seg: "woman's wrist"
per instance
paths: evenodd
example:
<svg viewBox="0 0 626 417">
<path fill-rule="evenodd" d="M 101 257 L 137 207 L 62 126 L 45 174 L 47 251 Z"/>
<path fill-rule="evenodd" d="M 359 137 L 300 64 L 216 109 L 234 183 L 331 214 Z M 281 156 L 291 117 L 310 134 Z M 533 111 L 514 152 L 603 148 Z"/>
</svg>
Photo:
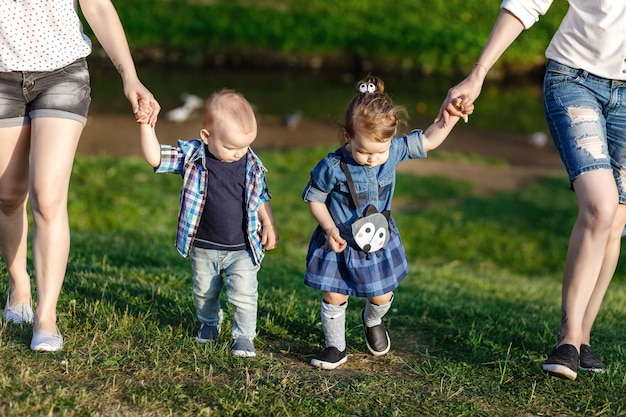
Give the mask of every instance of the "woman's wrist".
<svg viewBox="0 0 626 417">
<path fill-rule="evenodd" d="M 478 62 L 475 65 L 475 69 L 484 71 L 484 75 L 485 77 L 488 72 L 488 71 L 487 67 L 482 64 Z"/>
<path fill-rule="evenodd" d="M 484 65 L 478 62 L 474 65 L 471 74 L 472 77 L 476 77 L 482 80 L 484 80 L 486 77 L 488 73 L 488 68 Z"/>
</svg>

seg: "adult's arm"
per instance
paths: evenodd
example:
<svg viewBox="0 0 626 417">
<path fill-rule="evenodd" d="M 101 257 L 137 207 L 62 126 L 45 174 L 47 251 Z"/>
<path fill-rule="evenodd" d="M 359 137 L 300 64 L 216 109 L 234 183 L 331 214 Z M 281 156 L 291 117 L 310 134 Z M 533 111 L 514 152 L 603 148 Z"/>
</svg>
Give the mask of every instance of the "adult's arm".
<svg viewBox="0 0 626 417">
<path fill-rule="evenodd" d="M 461 98 L 463 103 L 464 107 L 469 107 L 479 96 L 485 79 L 488 72 L 495 63 L 525 28 L 521 20 L 506 9 L 502 9 L 492 29 L 491 33 L 479 58 L 476 64 L 468 76 L 458 84 L 449 90 L 446 98 L 442 104 L 438 115 L 436 121 L 443 119 L 444 125 L 448 124 L 451 115 L 461 117 L 465 114 L 461 108 L 455 106 L 457 98 Z"/>
<path fill-rule="evenodd" d="M 80 0 L 80 6 L 84 16 L 100 43 L 123 80 L 124 93 L 131 105 L 137 121 L 155 125 L 160 106 L 152 94 L 139 80 L 124 31 L 117 12 L 110 0 Z"/>
</svg>

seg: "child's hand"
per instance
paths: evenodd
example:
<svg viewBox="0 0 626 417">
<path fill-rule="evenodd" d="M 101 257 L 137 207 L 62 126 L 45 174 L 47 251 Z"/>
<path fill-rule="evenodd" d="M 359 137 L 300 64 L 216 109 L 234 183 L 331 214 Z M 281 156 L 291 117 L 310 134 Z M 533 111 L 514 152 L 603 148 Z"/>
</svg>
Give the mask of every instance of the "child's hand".
<svg viewBox="0 0 626 417">
<path fill-rule="evenodd" d="M 124 80 L 124 93 L 131 104 L 133 112 L 135 115 L 137 122 L 144 124 L 149 124 L 154 127 L 161 108 L 158 102 L 147 88 L 136 78 L 131 78 Z"/>
<path fill-rule="evenodd" d="M 346 240 L 342 238 L 337 227 L 334 227 L 326 232 L 328 237 L 327 241 L 332 250 L 336 253 L 340 253 L 344 251 L 347 246 Z"/>
<path fill-rule="evenodd" d="M 160 108 L 157 103 L 151 100 L 140 98 L 138 101 L 137 109 L 135 113 L 136 121 L 142 124 L 149 124 L 154 127 L 156 120 L 156 115 L 158 115 Z"/>
<path fill-rule="evenodd" d="M 463 97 L 457 97 L 453 102 L 454 107 L 459 111 L 463 113 L 461 117 L 466 124 L 469 121 L 468 116 L 473 113 L 474 109 L 474 104 L 467 99 Z"/>
<path fill-rule="evenodd" d="M 263 226 L 262 231 L 262 237 L 261 242 L 265 250 L 270 250 L 275 249 L 279 244 L 279 236 L 277 230 L 273 224 L 268 226 Z"/>
</svg>

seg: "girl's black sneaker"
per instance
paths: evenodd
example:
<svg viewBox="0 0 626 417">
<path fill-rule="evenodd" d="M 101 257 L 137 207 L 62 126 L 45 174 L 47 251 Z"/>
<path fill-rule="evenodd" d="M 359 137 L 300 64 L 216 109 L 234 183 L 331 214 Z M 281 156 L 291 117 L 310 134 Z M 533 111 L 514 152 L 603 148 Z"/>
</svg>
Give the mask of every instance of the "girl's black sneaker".
<svg viewBox="0 0 626 417">
<path fill-rule="evenodd" d="M 361 319 L 365 336 L 367 348 L 374 356 L 380 356 L 389 352 L 390 348 L 390 341 L 388 333 L 385 328 L 384 324 L 382 323 L 376 326 L 367 327 L 365 323 L 365 309 L 361 309 Z"/>
<path fill-rule="evenodd" d="M 310 363 L 314 366 L 322 369 L 331 370 L 336 368 L 347 361 L 347 357 L 346 348 L 344 351 L 340 351 L 335 347 L 327 347 L 320 353 L 312 359 Z"/>
</svg>

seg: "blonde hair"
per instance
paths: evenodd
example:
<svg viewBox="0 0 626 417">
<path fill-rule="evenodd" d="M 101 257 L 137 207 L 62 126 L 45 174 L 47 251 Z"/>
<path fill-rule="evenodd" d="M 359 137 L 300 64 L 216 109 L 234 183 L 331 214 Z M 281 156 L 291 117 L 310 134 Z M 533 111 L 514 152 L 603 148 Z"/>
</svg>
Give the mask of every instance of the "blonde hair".
<svg viewBox="0 0 626 417">
<path fill-rule="evenodd" d="M 356 132 L 362 133 L 366 132 L 373 139 L 379 142 L 386 142 L 392 139 L 396 135 L 398 126 L 406 122 L 407 114 L 406 109 L 401 106 L 395 106 L 389 96 L 384 93 L 384 84 L 382 80 L 374 76 L 369 75 L 358 82 L 356 86 L 357 93 L 352 99 L 346 108 L 343 126 L 344 132 L 348 137 L 353 138 Z"/>
<path fill-rule="evenodd" d="M 252 107 L 242 94 L 230 89 L 223 89 L 212 94 L 206 101 L 203 108 L 203 118 L 202 123 L 204 128 L 212 128 L 217 120 L 224 117 L 231 117 L 242 129 L 246 133 L 253 131 L 256 127 L 256 119 Z"/>
</svg>

